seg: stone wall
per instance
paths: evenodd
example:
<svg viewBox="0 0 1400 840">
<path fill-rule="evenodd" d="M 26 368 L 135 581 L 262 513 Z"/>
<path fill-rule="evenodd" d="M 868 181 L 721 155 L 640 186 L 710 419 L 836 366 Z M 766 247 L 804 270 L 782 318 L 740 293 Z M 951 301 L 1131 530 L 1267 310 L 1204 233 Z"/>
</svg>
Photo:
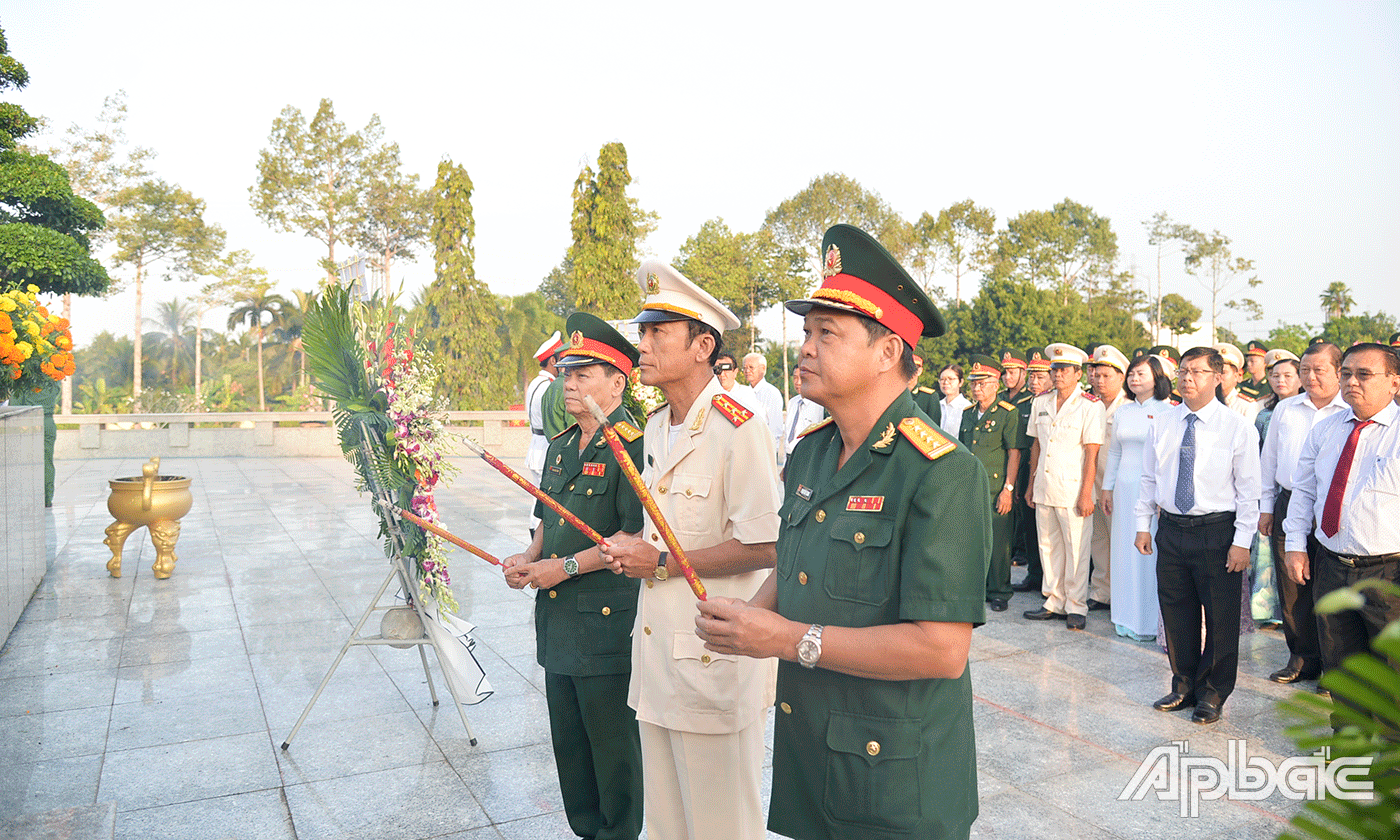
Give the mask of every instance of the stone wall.
<svg viewBox="0 0 1400 840">
<path fill-rule="evenodd" d="M 0 558 L 0 585 L 3 589 L 3 599 L 0 603 L 0 637 L 7 638 L 44 575 L 47 567 L 46 536 L 44 511 L 43 412 L 40 407 L 0 407 L 0 486 L 3 490 L 3 501 L 0 505 L 0 538 L 3 542 L 3 554 Z"/>
</svg>

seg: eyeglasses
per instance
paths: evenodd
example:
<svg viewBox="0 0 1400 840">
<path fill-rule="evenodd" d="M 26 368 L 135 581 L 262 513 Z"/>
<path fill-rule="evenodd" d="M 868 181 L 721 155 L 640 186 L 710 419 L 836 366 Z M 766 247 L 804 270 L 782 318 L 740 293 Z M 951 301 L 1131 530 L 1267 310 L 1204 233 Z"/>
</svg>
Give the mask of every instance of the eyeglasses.
<svg viewBox="0 0 1400 840">
<path fill-rule="evenodd" d="M 1343 368 L 1340 373 L 1340 379 L 1344 381 L 1349 380 L 1353 378 L 1363 383 L 1367 382 L 1375 376 L 1381 376 L 1387 373 L 1380 371 L 1361 370 L 1355 371 Z"/>
<path fill-rule="evenodd" d="M 1208 376 L 1216 372 L 1208 368 L 1206 369 L 1192 369 L 1183 367 L 1178 370 L 1179 377 L 1195 378 Z"/>
</svg>

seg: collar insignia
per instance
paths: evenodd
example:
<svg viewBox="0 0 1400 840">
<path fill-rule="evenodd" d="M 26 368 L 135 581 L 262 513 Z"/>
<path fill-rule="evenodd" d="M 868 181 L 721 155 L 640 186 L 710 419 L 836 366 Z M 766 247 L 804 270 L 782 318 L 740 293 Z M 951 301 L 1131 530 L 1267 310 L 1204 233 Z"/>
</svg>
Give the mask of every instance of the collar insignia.
<svg viewBox="0 0 1400 840">
<path fill-rule="evenodd" d="M 872 448 L 882 450 L 891 446 L 894 441 L 896 432 L 894 424 L 891 422 L 878 440 L 872 446 Z"/>
</svg>

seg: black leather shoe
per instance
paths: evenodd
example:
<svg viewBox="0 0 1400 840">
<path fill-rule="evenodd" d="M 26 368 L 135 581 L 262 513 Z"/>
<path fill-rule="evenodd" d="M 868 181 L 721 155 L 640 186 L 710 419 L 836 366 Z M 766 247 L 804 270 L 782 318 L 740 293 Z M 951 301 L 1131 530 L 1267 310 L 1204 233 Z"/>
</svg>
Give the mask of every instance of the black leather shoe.
<svg viewBox="0 0 1400 840">
<path fill-rule="evenodd" d="M 1268 678 L 1274 682 L 1289 684 L 1304 680 L 1316 679 L 1320 674 L 1320 668 L 1305 668 L 1305 661 L 1299 657 L 1290 657 L 1288 664 L 1284 667 L 1270 674 Z"/>
<path fill-rule="evenodd" d="M 1037 610 L 1023 612 L 1024 618 L 1032 620 L 1066 619 L 1066 615 L 1061 613 L 1056 613 L 1042 607 Z"/>
<path fill-rule="evenodd" d="M 1006 611 L 1008 607 L 1008 603 L 1006 599 L 998 598 L 992 598 L 989 602 L 990 609 L 997 612 Z"/>
<path fill-rule="evenodd" d="M 1066 621 L 1067 629 L 1077 631 L 1084 630 L 1086 625 L 1086 620 L 1085 616 L 1076 614 L 1069 614 Z"/>
<path fill-rule="evenodd" d="M 1159 711 L 1168 712 L 1175 711 L 1195 704 L 1195 699 L 1193 695 L 1184 695 L 1179 693 L 1173 692 L 1159 699 L 1152 704 L 1153 708 Z"/>
<path fill-rule="evenodd" d="M 1011 565 L 1014 567 L 1023 567 L 1027 565 L 1027 562 L 1025 558 L 1021 556 L 1014 556 L 1011 561 Z"/>
<path fill-rule="evenodd" d="M 1220 704 L 1213 703 L 1206 701 L 1201 701 L 1196 705 L 1191 718 L 1192 722 L 1199 724 L 1210 724 L 1218 721 L 1221 716 L 1221 708 Z"/>
<path fill-rule="evenodd" d="M 1108 603 L 1099 601 L 1090 598 L 1087 602 L 1087 608 L 1092 611 L 1099 610 L 1108 610 L 1112 606 Z"/>
<path fill-rule="evenodd" d="M 1041 592 L 1041 585 L 1028 583 L 1023 581 L 1023 582 L 1013 584 L 1012 587 L 1013 591 L 1020 592 Z"/>
</svg>

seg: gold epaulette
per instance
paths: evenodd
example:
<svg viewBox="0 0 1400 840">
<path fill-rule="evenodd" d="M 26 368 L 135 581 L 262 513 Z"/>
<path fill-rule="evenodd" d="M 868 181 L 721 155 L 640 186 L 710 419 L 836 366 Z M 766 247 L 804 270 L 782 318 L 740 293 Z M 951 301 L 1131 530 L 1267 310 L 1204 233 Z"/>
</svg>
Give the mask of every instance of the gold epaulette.
<svg viewBox="0 0 1400 840">
<path fill-rule="evenodd" d="M 569 425 L 562 431 L 558 433 L 550 439 L 552 441 L 561 437 L 566 434 L 575 427 L 579 425 L 576 421 L 575 423 Z"/>
<path fill-rule="evenodd" d="M 799 433 L 799 438 L 820 429 L 834 422 L 834 417 L 828 417 L 809 426 Z"/>
<path fill-rule="evenodd" d="M 956 449 L 958 445 L 937 428 L 930 425 L 918 417 L 906 417 L 898 426 L 899 431 L 929 460 L 934 460 Z"/>
<path fill-rule="evenodd" d="M 1015 410 L 1016 407 L 1010 403 L 1004 400 L 998 402 L 999 406 L 1007 410 Z"/>
<path fill-rule="evenodd" d="M 1093 402 L 1101 402 L 1101 399 L 1092 393 L 1087 391 L 1086 391 L 1081 394 L 1081 396 Z"/>
<path fill-rule="evenodd" d="M 614 424 L 614 428 L 622 439 L 628 442 L 633 442 L 642 436 L 643 432 L 626 421 L 620 421 Z"/>
<path fill-rule="evenodd" d="M 931 394 L 936 392 L 933 389 L 926 386 L 920 386 L 916 389 L 918 393 L 924 393 Z"/>
<path fill-rule="evenodd" d="M 712 401 L 713 406 L 735 426 L 737 427 L 753 417 L 754 413 L 741 405 L 727 395 L 719 394 L 714 397 Z"/>
</svg>

